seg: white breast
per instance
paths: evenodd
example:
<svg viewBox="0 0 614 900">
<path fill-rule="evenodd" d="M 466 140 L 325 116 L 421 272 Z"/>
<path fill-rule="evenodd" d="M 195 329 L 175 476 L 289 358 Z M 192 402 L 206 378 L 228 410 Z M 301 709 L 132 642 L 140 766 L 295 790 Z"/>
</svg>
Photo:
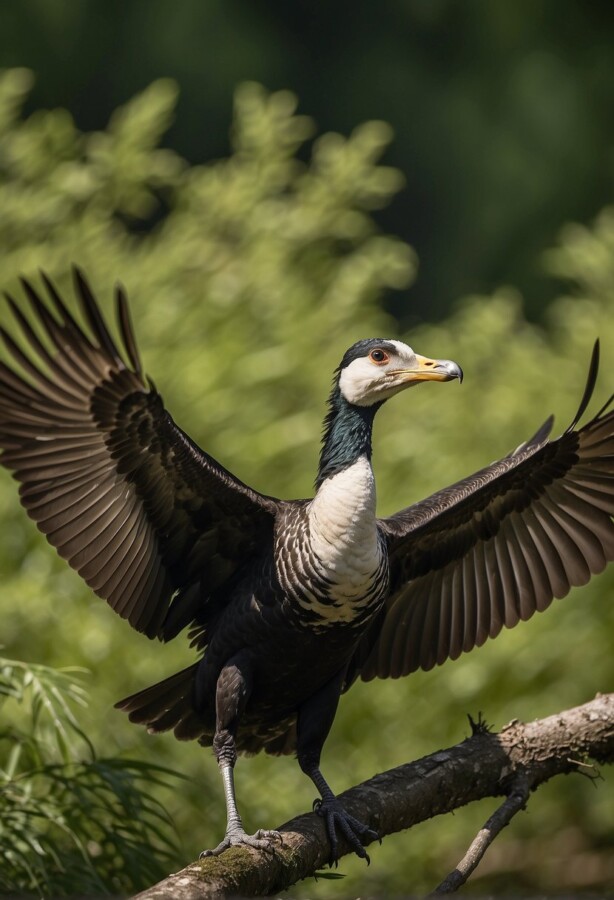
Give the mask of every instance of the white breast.
<svg viewBox="0 0 614 900">
<path fill-rule="evenodd" d="M 275 555 L 277 574 L 281 585 L 292 600 L 311 614 L 304 619 L 309 628 L 317 630 L 341 623 L 358 625 L 368 620 L 385 596 L 388 586 L 388 562 L 383 541 L 378 532 L 375 511 L 376 497 L 372 468 L 366 457 L 361 457 L 354 464 L 325 480 L 321 485 L 315 497 L 305 509 L 306 518 L 299 517 L 281 529 L 277 536 Z"/>
<path fill-rule="evenodd" d="M 366 457 L 360 457 L 353 465 L 326 480 L 321 486 L 309 509 L 309 526 L 311 550 L 318 559 L 327 578 L 336 583 L 343 594 L 350 595 L 359 593 L 360 589 L 378 568 L 380 556 L 380 549 L 375 518 L 376 493 L 372 468 Z"/>
<path fill-rule="evenodd" d="M 367 607 L 381 594 L 385 580 L 383 573 L 386 569 L 375 519 L 376 492 L 371 464 L 362 456 L 356 463 L 325 481 L 310 505 L 308 515 L 309 549 L 311 584 L 325 586 L 325 591 L 307 589 L 297 598 L 302 605 L 317 613 L 324 623 L 350 622 L 363 617 Z"/>
</svg>

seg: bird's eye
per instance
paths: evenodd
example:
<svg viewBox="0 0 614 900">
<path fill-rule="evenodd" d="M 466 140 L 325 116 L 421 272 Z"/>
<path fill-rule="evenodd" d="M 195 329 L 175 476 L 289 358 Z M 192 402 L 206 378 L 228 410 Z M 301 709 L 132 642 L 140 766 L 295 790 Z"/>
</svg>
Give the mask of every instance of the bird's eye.
<svg viewBox="0 0 614 900">
<path fill-rule="evenodd" d="M 369 353 L 369 359 L 374 363 L 378 365 L 382 365 L 386 364 L 389 360 L 389 356 L 384 350 L 380 348 L 376 348 Z"/>
</svg>

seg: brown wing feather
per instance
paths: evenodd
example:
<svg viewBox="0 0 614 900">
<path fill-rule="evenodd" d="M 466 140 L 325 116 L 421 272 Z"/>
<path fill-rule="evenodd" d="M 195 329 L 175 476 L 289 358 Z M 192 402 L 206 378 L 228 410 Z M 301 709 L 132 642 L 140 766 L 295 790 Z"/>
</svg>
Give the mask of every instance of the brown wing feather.
<svg viewBox="0 0 614 900">
<path fill-rule="evenodd" d="M 28 316 L 10 296 L 7 300 L 23 345 L 2 328 L 0 334 L 11 364 L 0 361 L 0 461 L 21 484 L 20 497 L 23 505 L 53 546 L 82 576 L 87 583 L 139 632 L 168 639 L 192 620 L 196 607 L 210 591 L 220 587 L 271 534 L 276 501 L 252 491 L 196 446 L 172 421 L 155 389 L 148 385 L 143 375 L 123 289 L 116 288 L 119 324 L 130 368 L 109 333 L 84 275 L 75 269 L 75 289 L 92 334 L 90 339 L 70 314 L 50 280 L 43 276 L 53 313 L 28 281 L 21 281 L 31 306 Z M 36 322 L 46 342 L 37 333 L 31 323 Z"/>
<path fill-rule="evenodd" d="M 393 582 L 391 594 L 382 613 L 360 645 L 348 673 L 347 686 L 359 675 L 364 679 L 404 676 L 419 668 L 427 669 L 482 644 L 486 639 L 548 607 L 554 597 L 563 597 L 572 586 L 582 585 L 614 559 L 614 411 L 606 412 L 609 402 L 584 428 L 574 429 L 589 400 L 595 381 L 598 355 L 595 351 L 579 413 L 563 436 L 549 442 L 550 419 L 533 438 L 509 456 L 379 523 L 388 542 Z"/>
</svg>

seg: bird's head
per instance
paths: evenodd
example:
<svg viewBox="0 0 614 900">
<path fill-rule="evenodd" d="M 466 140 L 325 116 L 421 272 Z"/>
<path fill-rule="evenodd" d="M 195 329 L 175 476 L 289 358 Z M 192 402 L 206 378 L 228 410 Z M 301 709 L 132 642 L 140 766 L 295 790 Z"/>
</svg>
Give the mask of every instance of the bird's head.
<svg viewBox="0 0 614 900">
<path fill-rule="evenodd" d="M 447 381 L 457 378 L 462 382 L 463 374 L 459 365 L 450 360 L 432 359 L 416 354 L 412 348 L 399 341 L 374 338 L 357 342 L 346 352 L 338 369 L 338 385 L 340 393 L 347 402 L 355 406 L 368 407 L 379 404 L 405 389 L 425 381 Z"/>
</svg>

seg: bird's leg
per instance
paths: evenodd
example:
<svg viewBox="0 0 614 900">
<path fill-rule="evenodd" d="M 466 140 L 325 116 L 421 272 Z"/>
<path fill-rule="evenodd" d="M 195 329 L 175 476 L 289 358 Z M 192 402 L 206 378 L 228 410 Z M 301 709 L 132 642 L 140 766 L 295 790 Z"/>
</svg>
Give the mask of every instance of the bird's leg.
<svg viewBox="0 0 614 900">
<path fill-rule="evenodd" d="M 223 778 L 227 817 L 227 825 L 224 839 L 213 850 L 203 850 L 201 857 L 216 856 L 232 846 L 245 845 L 265 850 L 271 849 L 272 842 L 282 840 L 279 832 L 259 830 L 253 835 L 248 835 L 245 831 L 237 807 L 234 783 L 234 767 L 237 759 L 236 742 L 236 733 L 240 719 L 249 695 L 251 683 L 249 665 L 248 661 L 239 654 L 224 667 L 218 679 L 216 690 L 216 730 L 213 742 L 213 748 Z"/>
<path fill-rule="evenodd" d="M 297 724 L 297 758 L 302 770 L 308 775 L 320 793 L 322 799 L 315 802 L 314 808 L 317 813 L 324 818 L 331 847 L 331 865 L 338 861 L 338 848 L 337 829 L 341 832 L 357 855 L 369 862 L 369 858 L 363 845 L 361 838 L 366 838 L 370 841 L 379 839 L 377 833 L 346 811 L 324 778 L 320 770 L 320 758 L 322 748 L 333 722 L 339 699 L 344 675 L 342 671 L 302 705 L 299 710 Z"/>
</svg>

